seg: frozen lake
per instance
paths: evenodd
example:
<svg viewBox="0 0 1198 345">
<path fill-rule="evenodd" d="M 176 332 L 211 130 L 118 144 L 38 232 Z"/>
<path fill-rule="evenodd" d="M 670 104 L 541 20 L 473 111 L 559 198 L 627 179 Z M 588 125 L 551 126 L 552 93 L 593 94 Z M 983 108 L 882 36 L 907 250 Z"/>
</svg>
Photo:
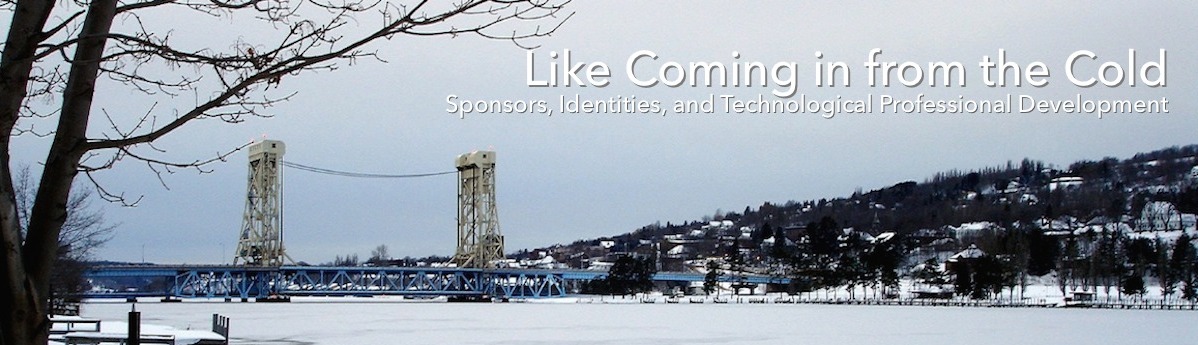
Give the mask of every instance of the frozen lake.
<svg viewBox="0 0 1198 345">
<path fill-rule="evenodd" d="M 502 304 L 478 303 L 357 303 L 333 302 L 252 303 L 137 303 L 144 323 L 209 330 L 212 312 L 231 317 L 232 344 L 755 344 L 1143 344 L 1178 344 L 1198 340 L 1198 312 L 1180 311 L 858 306 L 767 304 L 544 304 L 524 303 Z M 83 305 L 83 316 L 110 320 L 124 320 L 131 305 L 126 303 L 90 303 Z"/>
</svg>

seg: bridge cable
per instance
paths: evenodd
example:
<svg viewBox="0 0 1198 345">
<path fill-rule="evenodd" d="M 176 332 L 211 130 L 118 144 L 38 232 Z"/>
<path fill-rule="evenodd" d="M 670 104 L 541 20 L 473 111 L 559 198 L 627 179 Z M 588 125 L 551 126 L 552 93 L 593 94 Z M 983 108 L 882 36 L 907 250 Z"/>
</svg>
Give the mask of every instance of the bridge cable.
<svg viewBox="0 0 1198 345">
<path fill-rule="evenodd" d="M 289 168 L 316 173 L 337 176 L 359 178 L 386 178 L 390 179 L 405 178 L 412 178 L 427 177 L 452 174 L 458 171 L 448 171 L 427 173 L 405 174 L 387 174 L 367 173 L 343 171 L 324 168 L 315 167 L 283 160 L 282 165 Z"/>
</svg>

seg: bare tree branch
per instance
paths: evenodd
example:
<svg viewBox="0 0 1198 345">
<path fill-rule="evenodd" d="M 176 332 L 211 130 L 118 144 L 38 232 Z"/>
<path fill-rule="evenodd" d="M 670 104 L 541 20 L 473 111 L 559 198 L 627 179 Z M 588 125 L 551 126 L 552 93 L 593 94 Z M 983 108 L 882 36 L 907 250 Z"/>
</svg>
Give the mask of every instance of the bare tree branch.
<svg viewBox="0 0 1198 345">
<path fill-rule="evenodd" d="M 104 218 L 103 212 L 95 208 L 91 203 L 93 192 L 91 188 L 81 188 L 72 194 L 66 206 L 69 215 L 60 233 L 60 245 L 70 248 L 67 256 L 78 259 L 84 259 L 90 256 L 92 251 L 110 240 L 117 225 L 108 223 Z M 36 185 L 28 165 L 18 168 L 14 183 L 15 193 L 22 229 L 26 228 L 29 220 L 29 216 L 36 194 Z"/>
<path fill-rule="evenodd" d="M 467 29 L 452 29 L 436 32 L 420 32 L 412 29 L 441 23 L 455 16 L 469 11 L 488 2 L 482 1 L 467 2 L 447 12 L 421 18 L 414 15 L 429 1 L 421 1 L 402 17 L 366 36 L 335 50 L 325 53 L 310 55 L 304 55 L 321 43 L 330 43 L 329 32 L 342 26 L 343 22 L 335 20 L 321 27 L 311 27 L 306 22 L 293 25 L 289 37 L 295 38 L 286 40 L 276 49 L 269 51 L 264 55 L 257 55 L 251 50 L 247 50 L 245 55 L 233 57 L 204 55 L 197 53 L 185 53 L 170 49 L 168 45 L 130 36 L 117 34 L 109 35 L 118 42 L 139 44 L 144 47 L 154 47 L 154 56 L 178 63 L 206 64 L 219 71 L 229 68 L 240 68 L 244 71 L 250 67 L 259 68 L 254 72 L 242 75 L 240 80 L 228 81 L 228 89 L 163 126 L 145 134 L 115 139 L 92 140 L 87 145 L 87 150 L 94 150 L 120 147 L 153 141 L 179 128 L 184 124 L 194 119 L 227 106 L 251 103 L 243 96 L 255 87 L 265 83 L 278 83 L 282 77 L 305 69 L 320 68 L 320 64 L 336 59 L 350 59 L 372 55 L 357 50 L 372 41 L 399 33 L 418 35 L 454 35 L 472 33 L 488 38 L 501 38 L 485 31 L 498 23 L 519 18 L 547 18 L 552 15 L 536 12 L 542 10 L 558 11 L 560 7 L 533 6 L 497 16 L 492 20 Z M 548 35 L 561 26 L 560 22 L 549 30 L 537 30 L 531 33 L 517 34 L 503 38 L 515 41 Z M 296 55 L 278 61 L 274 56 L 290 48 Z M 246 115 L 256 113 L 251 108 L 242 113 Z M 264 102 L 256 105 L 268 105 L 274 102 Z M 224 74 L 218 73 L 224 82 Z"/>
<path fill-rule="evenodd" d="M 34 199 L 16 200 L 9 155 L 0 155 L 0 262 L 0 325 L 0 344 L 45 344 L 50 324 L 43 313 L 56 249 L 102 243 L 106 237 L 74 234 L 66 229 L 102 224 L 102 218 L 86 216 L 70 220 L 71 207 L 86 207 L 70 197 L 73 183 L 80 175 L 94 186 L 94 197 L 132 207 L 142 200 L 105 188 L 96 174 L 128 159 L 145 165 L 166 188 L 165 176 L 180 170 L 210 171 L 207 165 L 222 161 L 247 145 L 199 159 L 169 159 L 152 143 L 195 120 L 212 119 L 236 124 L 252 117 L 269 117 L 268 109 L 296 95 L 281 88 L 285 79 L 309 72 L 330 71 L 363 59 L 383 60 L 366 45 L 403 36 L 470 36 L 508 41 L 522 48 L 531 48 L 528 40 L 550 35 L 572 16 L 560 14 L 569 0 L 239 0 L 78 0 L 61 3 L 45 0 L 0 0 L 0 9 L 14 13 L 0 59 L 0 130 L 10 134 L 0 137 L 0 149 L 7 150 L 15 135 L 53 135 Z M 182 14 L 219 23 L 275 28 L 227 37 L 201 37 L 225 42 L 188 46 L 187 39 L 174 39 L 174 27 L 205 25 L 179 18 L 162 25 L 162 13 Z M 95 96 L 97 87 L 126 90 L 145 98 L 122 104 L 152 104 L 141 112 L 103 104 L 110 99 Z M 177 31 L 183 37 L 208 28 L 199 26 Z M 19 204 L 31 206 L 31 212 L 18 216 Z M 100 119 L 101 127 L 89 129 L 89 120 Z M 46 122 L 56 122 L 52 130 L 43 129 Z M 186 94 L 195 100 L 181 100 Z"/>
<path fill-rule="evenodd" d="M 155 7 L 175 2 L 175 0 L 150 0 L 152 1 L 139 2 L 123 5 L 117 7 L 117 14 L 119 14 L 144 8 Z"/>
</svg>

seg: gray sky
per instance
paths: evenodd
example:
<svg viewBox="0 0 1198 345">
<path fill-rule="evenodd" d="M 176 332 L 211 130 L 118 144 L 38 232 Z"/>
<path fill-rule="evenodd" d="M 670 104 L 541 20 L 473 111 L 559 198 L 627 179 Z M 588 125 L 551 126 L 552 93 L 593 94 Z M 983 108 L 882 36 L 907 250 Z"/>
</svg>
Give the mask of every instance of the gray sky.
<svg viewBox="0 0 1198 345">
<path fill-rule="evenodd" d="M 1167 146 L 1195 143 L 1195 55 L 1192 38 L 1198 6 L 1191 2 L 1014 2 L 995 7 L 933 2 L 805 4 L 791 1 L 739 3 L 716 1 L 575 1 L 569 9 L 577 13 L 553 36 L 539 41 L 538 55 L 570 48 L 576 61 L 604 61 L 613 68 L 612 85 L 602 88 L 529 88 L 524 83 L 525 51 L 507 42 L 468 37 L 400 38 L 371 45 L 387 62 L 364 61 L 332 71 L 284 79 L 281 88 L 299 92 L 293 100 L 270 110 L 278 116 L 232 125 L 209 121 L 191 124 L 157 144 L 178 160 L 201 158 L 265 135 L 288 143 L 287 161 L 334 169 L 383 173 L 413 173 L 451 170 L 455 155 L 489 147 L 497 151 L 499 216 L 509 251 L 626 232 L 648 223 L 698 219 L 717 210 L 740 211 L 747 205 L 849 195 L 857 187 L 869 190 L 951 169 L 973 169 L 1028 157 L 1063 165 L 1076 160 L 1128 155 Z M 766 89 L 634 87 L 622 72 L 630 53 L 650 49 L 667 61 L 730 61 L 731 51 L 740 52 L 743 61 L 794 61 L 800 65 L 799 92 L 814 97 L 862 98 L 867 95 L 991 98 L 1013 93 L 1048 99 L 1070 98 L 1079 93 L 1088 98 L 1170 99 L 1170 114 L 1109 116 L 1022 114 L 980 115 L 842 115 L 828 121 L 813 115 L 583 115 L 546 117 L 535 115 L 478 115 L 461 119 L 445 112 L 447 94 L 475 100 L 546 99 L 554 107 L 560 94 L 595 99 L 623 96 L 669 101 L 725 93 L 748 96 L 770 92 Z M 351 252 L 365 256 L 377 244 L 387 244 L 396 256 L 450 255 L 454 247 L 455 187 L 451 176 L 403 180 L 358 180 L 288 170 L 285 175 L 286 244 L 293 259 L 317 263 Z M 167 191 L 143 165 L 131 162 L 99 175 L 110 189 L 145 197 L 138 208 L 105 207 L 108 218 L 121 224 L 112 241 L 98 253 L 102 259 L 133 261 L 145 260 L 168 263 L 220 263 L 232 260 L 244 205 L 246 158 L 241 152 L 207 174 L 184 171 L 166 176 Z M 1086 48 L 1100 57 L 1078 71 L 1088 73 L 1101 61 L 1125 62 L 1128 48 L 1138 49 L 1141 61 L 1155 60 L 1157 49 L 1168 49 L 1168 87 L 1080 88 L 1066 82 L 1062 65 L 1069 53 Z M 882 61 L 959 61 L 967 67 L 968 87 L 867 87 L 862 63 L 871 48 L 883 48 Z M 1009 59 L 1021 63 L 1043 61 L 1053 70 L 1049 87 L 984 88 L 975 65 L 983 55 L 993 55 L 1005 48 Z M 810 80 L 815 51 L 823 52 L 825 61 L 844 61 L 852 67 L 852 88 L 815 88 Z M 175 41 L 226 48 L 234 37 L 254 37 L 254 29 L 231 25 L 191 36 L 180 31 Z M 12 150 L 17 161 L 34 164 L 44 158 L 45 140 L 21 137 Z M 101 91 L 99 107 L 143 113 L 146 106 L 125 101 L 129 91 Z M 161 23 L 179 22 L 168 13 Z"/>
</svg>

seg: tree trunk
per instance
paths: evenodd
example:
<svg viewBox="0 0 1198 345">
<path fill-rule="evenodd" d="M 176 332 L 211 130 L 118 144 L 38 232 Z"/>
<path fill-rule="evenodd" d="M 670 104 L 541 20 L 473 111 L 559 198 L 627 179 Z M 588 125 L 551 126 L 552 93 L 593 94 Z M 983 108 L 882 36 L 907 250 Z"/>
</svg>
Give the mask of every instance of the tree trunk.
<svg viewBox="0 0 1198 345">
<path fill-rule="evenodd" d="M 0 151 L 3 161 L 0 167 L 0 186 L 3 196 L 0 200 L 0 224 L 3 237 L 4 254 L 0 256 L 3 282 L 0 286 L 0 344 L 22 344 L 31 339 L 30 332 L 36 328 L 39 318 L 35 307 L 25 303 L 30 300 L 31 286 L 21 261 L 21 238 L 15 198 L 12 187 L 8 150 Z M 6 134 L 2 140 L 5 147 L 10 143 Z"/>
<path fill-rule="evenodd" d="M 37 44 L 43 39 L 42 30 L 49 17 L 54 5 L 54 1 L 42 0 L 38 1 L 18 1 L 13 11 L 10 27 L 0 62 L 0 131 L 4 133 L 0 137 L 0 242 L 3 252 L 0 258 L 0 344 L 32 344 L 36 339 L 37 330 L 45 327 L 44 311 L 36 301 L 34 285 L 27 274 L 23 258 L 22 237 L 12 179 L 9 149 L 12 132 L 27 94 L 27 89 Z"/>
<path fill-rule="evenodd" d="M 117 0 L 96 0 L 90 4 L 74 55 L 63 96 L 62 108 L 56 133 L 46 160 L 37 195 L 32 208 L 23 248 L 16 249 L 19 242 L 10 242 L 10 227 L 17 228 L 15 217 L 7 218 L 16 214 L 15 201 L 12 191 L 8 157 L 4 157 L 4 165 L 1 178 L 7 182 L 4 192 L 8 194 L 0 205 L 3 209 L 6 251 L 5 260 L 6 280 L 14 286 L 5 286 L 5 300 L 12 303 L 2 329 L 4 345 L 33 344 L 46 344 L 49 333 L 49 322 L 46 314 L 49 292 L 49 278 L 57 257 L 60 230 L 67 218 L 66 207 L 80 158 L 85 153 L 86 133 L 100 62 L 115 13 Z"/>
</svg>

